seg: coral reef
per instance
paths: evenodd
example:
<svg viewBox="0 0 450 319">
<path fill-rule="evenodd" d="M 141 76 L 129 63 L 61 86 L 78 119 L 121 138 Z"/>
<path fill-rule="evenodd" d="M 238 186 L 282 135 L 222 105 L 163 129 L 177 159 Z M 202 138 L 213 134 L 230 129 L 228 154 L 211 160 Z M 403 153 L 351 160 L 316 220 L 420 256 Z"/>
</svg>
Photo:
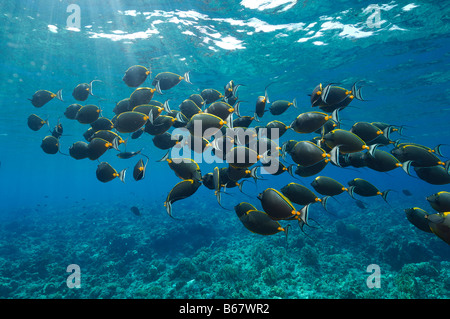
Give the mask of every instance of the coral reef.
<svg viewBox="0 0 450 319">
<path fill-rule="evenodd" d="M 288 238 L 282 235 L 263 236 L 248 232 L 233 214 L 225 214 L 221 211 L 210 212 L 210 221 L 197 217 L 205 212 L 192 209 L 187 205 L 178 211 L 185 219 L 181 221 L 173 221 L 160 209 L 151 205 L 142 211 L 142 216 L 118 214 L 117 207 L 124 204 L 112 204 L 110 210 L 97 203 L 92 203 L 81 218 L 77 208 L 60 215 L 58 207 L 48 207 L 44 210 L 21 217 L 5 219 L 0 225 L 0 298 L 9 298 L 229 298 L 283 298 L 287 299 L 328 298 L 448 298 L 450 289 L 450 251 L 447 245 L 438 239 L 416 230 L 405 220 L 394 218 L 390 224 L 380 224 L 376 218 L 379 208 L 369 209 L 363 214 L 353 213 L 325 214 L 317 209 L 311 213 L 318 223 L 313 227 L 304 226 L 305 234 L 292 225 Z M 70 264 L 78 264 L 81 270 L 81 288 L 69 288 L 65 282 L 69 274 L 65 268 Z M 381 271 L 380 288 L 368 288 L 366 281 L 370 274 L 366 269 L 369 264 L 378 264 Z"/>
</svg>

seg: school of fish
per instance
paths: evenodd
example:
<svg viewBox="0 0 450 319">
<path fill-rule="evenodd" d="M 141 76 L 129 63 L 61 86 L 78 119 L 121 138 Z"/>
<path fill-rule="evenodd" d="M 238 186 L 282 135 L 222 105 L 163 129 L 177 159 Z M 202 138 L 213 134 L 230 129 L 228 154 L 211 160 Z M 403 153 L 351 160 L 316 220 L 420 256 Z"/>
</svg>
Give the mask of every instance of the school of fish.
<svg viewBox="0 0 450 319">
<path fill-rule="evenodd" d="M 86 159 L 98 162 L 96 178 L 104 184 L 117 178 L 125 183 L 126 169 L 118 171 L 107 162 L 99 160 L 104 153 L 114 151 L 122 160 L 140 156 L 133 169 L 133 179 L 140 182 L 145 176 L 150 158 L 140 151 L 125 151 L 129 138 L 137 139 L 144 133 L 151 135 L 154 147 L 168 152 L 155 165 L 165 162 L 180 180 L 168 193 L 164 206 L 169 216 L 173 218 L 172 205 L 178 201 L 194 195 L 202 184 L 213 192 L 222 209 L 233 210 L 223 206 L 221 198 L 228 188 L 238 187 L 242 193 L 244 182 L 262 180 L 261 170 L 272 175 L 288 174 L 293 178 L 316 176 L 309 188 L 293 181 L 280 189 L 268 188 L 251 198 L 259 199 L 262 210 L 245 201 L 234 206 L 234 211 L 245 228 L 254 233 L 269 236 L 283 231 L 287 235 L 291 220 L 299 223 L 300 230 L 309 225 L 309 209 L 311 204 L 320 203 L 326 211 L 328 199 L 345 192 L 360 203 L 356 196 L 366 197 L 381 196 L 386 203 L 389 190 L 380 190 L 364 178 L 354 178 L 345 185 L 334 179 L 318 174 L 329 164 L 339 167 L 365 167 L 382 173 L 401 168 L 408 176 L 414 171 L 418 178 L 430 184 L 443 185 L 450 183 L 450 160 L 442 161 L 441 144 L 432 148 L 412 142 L 399 142 L 401 138 L 393 139 L 394 133 L 401 137 L 404 127 L 378 122 L 357 122 L 348 130 L 340 128 L 339 113 L 354 100 L 364 101 L 361 81 L 355 83 L 349 90 L 334 83 L 318 84 L 309 95 L 311 110 L 302 112 L 289 123 L 274 120 L 262 122 L 267 112 L 276 118 L 291 107 L 298 109 L 297 100 L 277 100 L 270 103 L 268 93 L 271 83 L 264 88 L 264 95 L 258 96 L 248 115 L 241 115 L 241 104 L 237 92 L 239 87 L 246 84 L 235 84 L 232 79 L 224 85 L 223 91 L 212 88 L 204 88 L 200 94 L 191 94 L 174 110 L 170 109 L 168 97 L 163 104 L 155 99 L 155 93 L 162 97 L 182 81 L 191 84 L 189 71 L 182 76 L 171 72 L 161 72 L 152 79 L 150 88 L 142 85 L 151 77 L 150 67 L 135 65 L 126 70 L 122 80 L 126 86 L 134 89 L 131 95 L 115 104 L 113 118 L 104 117 L 98 105 L 73 103 L 66 107 L 64 116 L 87 127 L 82 140 L 73 143 L 68 149 L 68 154 L 61 152 L 60 138 L 64 136 L 62 124 L 58 121 L 56 127 L 50 127 L 49 122 L 36 114 L 29 115 L 27 122 L 29 128 L 36 132 L 46 125 L 51 133 L 42 139 L 41 148 L 47 154 L 64 154 L 78 160 Z M 435 235 L 450 245 L 450 192 L 443 191 L 426 197 L 435 213 L 429 213 L 418 207 L 405 209 L 406 219 L 419 229 Z M 208 152 L 224 161 L 223 167 L 216 166 L 210 173 L 202 174 L 199 166 L 192 158 L 171 158 L 172 149 L 187 147 L 197 153 Z M 55 98 L 63 102 L 62 89 L 55 93 L 45 90 L 37 90 L 29 100 L 35 108 L 40 108 Z M 93 95 L 93 83 L 102 81 L 94 80 L 89 83 L 82 83 L 73 88 L 72 97 L 82 103 Z M 298 133 L 298 139 L 281 142 L 281 138 L 289 129 Z M 188 134 L 172 134 L 175 128 L 184 129 Z M 314 134 L 313 138 L 305 140 L 303 134 Z M 133 214 L 140 215 L 139 209 L 132 207 Z"/>
</svg>

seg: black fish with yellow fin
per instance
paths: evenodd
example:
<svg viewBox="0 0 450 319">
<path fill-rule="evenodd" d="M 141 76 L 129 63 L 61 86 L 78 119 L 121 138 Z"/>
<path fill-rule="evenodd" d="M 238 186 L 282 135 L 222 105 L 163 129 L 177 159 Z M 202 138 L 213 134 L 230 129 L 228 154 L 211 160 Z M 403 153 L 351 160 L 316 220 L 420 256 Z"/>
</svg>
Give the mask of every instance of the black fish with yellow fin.
<svg viewBox="0 0 450 319">
<path fill-rule="evenodd" d="M 369 150 L 370 148 L 360 137 L 353 133 L 349 131 L 341 129 L 336 129 L 328 133 L 323 136 L 322 139 L 330 148 L 339 147 L 339 151 L 343 154 L 362 151 L 363 150 Z"/>
<path fill-rule="evenodd" d="M 440 165 L 435 165 L 437 166 L 423 167 L 415 167 L 413 168 L 416 173 L 418 178 L 425 181 L 430 184 L 437 185 L 441 185 L 450 184 L 450 176 L 448 172 L 444 167 Z"/>
<path fill-rule="evenodd" d="M 349 187 L 350 186 L 348 190 L 350 195 L 353 197 L 354 192 L 355 193 L 361 196 L 368 197 L 380 195 L 383 199 L 383 200 L 387 202 L 387 197 L 388 193 L 392 190 L 387 190 L 382 192 L 376 187 L 374 185 L 367 181 L 363 179 L 359 178 L 356 178 L 348 182 Z"/>
<path fill-rule="evenodd" d="M 288 153 L 296 164 L 306 167 L 311 166 L 318 163 L 318 162 L 326 160 L 328 163 L 331 154 L 326 153 L 322 148 L 313 143 L 309 141 L 299 141 L 292 147 Z"/>
<path fill-rule="evenodd" d="M 161 115 L 152 121 L 148 120 L 144 127 L 145 132 L 151 135 L 158 135 L 162 134 L 166 132 L 172 127 L 176 120 L 176 119 L 170 116 L 166 115 Z"/>
<path fill-rule="evenodd" d="M 241 202 L 234 207 L 234 209 L 238 218 L 239 218 L 251 210 L 256 210 L 256 206 L 255 208 L 252 204 L 245 202 Z"/>
<path fill-rule="evenodd" d="M 258 195 L 258 199 L 260 199 L 263 210 L 274 220 L 283 220 L 292 219 L 296 217 L 299 213 L 292 204 L 288 198 L 287 198 L 281 193 L 275 189 L 271 188 L 268 188 Z"/>
<path fill-rule="evenodd" d="M 79 123 L 84 124 L 90 124 L 94 122 L 99 118 L 100 114 L 100 109 L 99 107 L 95 105 L 90 104 L 88 105 L 82 106 L 78 111 L 75 118 Z"/>
<path fill-rule="evenodd" d="M 290 183 L 281 188 L 281 192 L 293 203 L 304 206 L 311 203 L 322 202 L 322 200 L 313 192 L 305 186 L 297 183 Z"/>
<path fill-rule="evenodd" d="M 99 80 L 93 80 L 89 83 L 82 83 L 77 85 L 74 89 L 72 93 L 72 95 L 76 100 L 81 101 L 85 101 L 89 96 L 90 95 L 94 96 L 92 87 L 92 83 L 95 82 L 102 82 Z"/>
<path fill-rule="evenodd" d="M 154 88 L 144 87 L 140 87 L 133 91 L 134 92 L 130 95 L 128 103 L 129 103 L 129 108 L 133 109 L 135 107 L 144 104 L 149 104 L 152 99 L 154 95 L 155 90 Z"/>
<path fill-rule="evenodd" d="M 96 132 L 102 130 L 112 130 L 114 127 L 114 125 L 111 120 L 105 117 L 99 117 L 97 120 L 91 123 L 90 124 L 94 131 Z"/>
<path fill-rule="evenodd" d="M 207 113 L 198 113 L 190 118 L 190 119 L 186 125 L 186 127 L 193 136 L 199 137 L 203 137 L 209 139 L 213 135 L 219 131 L 226 122 L 226 121 L 219 117 L 215 115 Z"/>
<path fill-rule="evenodd" d="M 183 80 L 191 84 L 189 74 L 190 76 L 190 72 L 188 71 L 182 76 L 179 75 L 171 72 L 162 72 L 156 75 L 154 79 L 153 80 L 152 85 L 155 86 L 157 92 L 161 94 L 163 94 L 162 90 L 163 91 L 168 90 L 174 87 L 180 83 Z"/>
<path fill-rule="evenodd" d="M 44 138 L 41 143 L 41 147 L 44 152 L 48 154 L 54 154 L 58 153 L 60 148 L 59 139 L 51 135 L 45 137 Z"/>
<path fill-rule="evenodd" d="M 128 111 L 119 114 L 116 119 L 114 124 L 114 128 L 120 133 L 132 133 L 138 130 L 146 124 L 149 119 L 149 116 L 145 114 L 138 112 Z"/>
<path fill-rule="evenodd" d="M 408 208 L 404 210 L 407 218 L 409 222 L 422 231 L 431 233 L 432 231 L 429 225 L 429 223 L 427 217 L 429 214 L 424 210 L 418 207 L 414 207 L 412 208 Z"/>
<path fill-rule="evenodd" d="M 137 181 L 142 180 L 145 176 L 146 168 L 149 161 L 148 156 L 147 159 L 145 163 L 144 162 L 142 159 L 139 159 L 139 160 L 135 165 L 133 169 L 133 178 Z"/>
<path fill-rule="evenodd" d="M 323 112 L 309 111 L 311 112 L 305 112 L 298 115 L 294 121 L 290 124 L 290 128 L 294 130 L 295 132 L 300 133 L 312 133 L 316 131 L 325 125 L 329 121 L 333 121 L 339 124 L 338 111 L 333 112 L 331 115 Z"/>
<path fill-rule="evenodd" d="M 205 101 L 201 95 L 199 94 L 192 94 L 187 98 L 193 101 L 200 109 L 204 109 L 203 108 L 205 104 Z"/>
<path fill-rule="evenodd" d="M 346 191 L 348 192 L 348 188 L 347 188 L 342 184 L 334 179 L 331 178 L 326 176 L 318 176 L 311 182 L 311 186 L 319 193 L 326 196 L 335 196 L 340 194 Z"/>
<path fill-rule="evenodd" d="M 151 71 L 145 67 L 140 65 L 134 65 L 127 69 L 122 79 L 128 87 L 137 87 L 144 83 L 147 78 L 151 73 Z"/>
<path fill-rule="evenodd" d="M 281 225 L 278 221 L 274 220 L 266 213 L 255 209 L 256 210 L 250 210 L 244 213 L 239 219 L 246 228 L 250 231 L 257 234 L 264 235 L 272 235 L 281 232 L 285 232 L 287 235 L 288 227 L 284 228 Z"/>
<path fill-rule="evenodd" d="M 69 155 L 73 158 L 77 160 L 83 159 L 88 157 L 89 155 L 88 143 L 81 141 L 77 141 L 70 146 L 69 151 Z"/>
<path fill-rule="evenodd" d="M 82 106 L 83 105 L 77 104 L 72 104 L 68 106 L 65 111 L 64 114 L 68 119 L 74 120 L 76 119 L 76 115 L 78 111 Z"/>
<path fill-rule="evenodd" d="M 223 94 L 218 91 L 214 89 L 209 88 L 201 91 L 201 94 L 200 94 L 204 101 L 204 104 L 210 104 L 219 100 L 222 98 L 223 98 Z"/>
<path fill-rule="evenodd" d="M 42 107 L 44 105 L 56 97 L 58 100 L 63 101 L 62 94 L 62 89 L 56 92 L 56 94 L 51 92 L 47 90 L 41 90 L 37 91 L 33 94 L 32 99 L 27 99 L 31 101 L 32 105 L 38 108 Z"/>
<path fill-rule="evenodd" d="M 442 212 L 444 213 L 427 215 L 426 217 L 429 223 L 429 226 L 433 233 L 449 245 L 450 245 L 450 212 Z"/>
<path fill-rule="evenodd" d="M 39 130 L 46 124 L 48 125 L 48 120 L 44 120 L 37 115 L 36 114 L 33 114 L 29 115 L 27 120 L 27 124 L 30 129 L 34 131 L 38 131 Z"/>
<path fill-rule="evenodd" d="M 99 138 L 94 138 L 89 142 L 88 147 L 88 155 L 89 159 L 94 160 L 98 159 L 101 156 L 110 148 L 114 145 L 110 142 L 106 140 Z"/>
<path fill-rule="evenodd" d="M 426 199 L 434 210 L 441 213 L 450 211 L 450 192 L 445 191 L 441 191 L 439 192 L 434 194 L 427 197 Z"/>
<path fill-rule="evenodd" d="M 270 113 L 273 115 L 280 115 L 284 113 L 290 106 L 294 106 L 292 107 L 297 108 L 297 104 L 296 99 L 295 97 L 292 102 L 291 102 L 284 100 L 277 100 L 272 103 L 269 108 Z"/>
<path fill-rule="evenodd" d="M 193 101 L 189 99 L 185 99 L 179 106 L 179 110 L 189 119 L 194 115 L 202 112 L 202 109 Z"/>
<path fill-rule="evenodd" d="M 124 184 L 125 181 L 126 169 L 124 169 L 118 173 L 109 163 L 105 162 L 101 162 L 97 167 L 96 174 L 97 179 L 102 182 L 105 183 L 111 181 L 116 178 L 118 177 Z"/>
<path fill-rule="evenodd" d="M 167 150 L 170 149 L 178 144 L 182 141 L 183 137 L 184 136 L 175 136 L 170 133 L 166 131 L 164 133 L 156 135 L 152 138 L 153 144 L 158 148 L 163 150 Z"/>
<path fill-rule="evenodd" d="M 172 214 L 172 204 L 177 201 L 187 198 L 193 195 L 202 184 L 198 181 L 190 179 L 181 181 L 174 186 L 169 193 L 164 204 L 167 212 L 170 217 L 174 218 Z"/>
</svg>

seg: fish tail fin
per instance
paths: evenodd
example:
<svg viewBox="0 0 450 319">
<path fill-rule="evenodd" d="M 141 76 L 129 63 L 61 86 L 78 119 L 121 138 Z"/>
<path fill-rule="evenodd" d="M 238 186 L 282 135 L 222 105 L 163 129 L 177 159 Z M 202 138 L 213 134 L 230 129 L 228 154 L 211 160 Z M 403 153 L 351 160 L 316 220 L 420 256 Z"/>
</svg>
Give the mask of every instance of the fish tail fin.
<svg viewBox="0 0 450 319">
<path fill-rule="evenodd" d="M 119 138 L 117 137 L 115 137 L 112 142 L 112 146 L 115 150 L 119 151 Z"/>
<path fill-rule="evenodd" d="M 330 196 L 326 196 L 322 198 L 321 201 L 322 205 L 326 212 L 327 210 L 328 212 L 327 206 L 328 198 L 329 200 Z"/>
<path fill-rule="evenodd" d="M 355 186 L 350 186 L 347 190 L 347 191 L 352 198 L 355 199 L 354 194 L 354 190 Z"/>
<path fill-rule="evenodd" d="M 166 153 L 161 159 L 157 160 L 157 162 L 161 162 L 166 161 L 169 157 L 170 151 L 169 149 Z"/>
<path fill-rule="evenodd" d="M 342 108 L 339 108 L 335 109 L 332 113 L 332 120 L 336 122 L 336 124 L 338 124 L 339 126 L 340 122 L 341 124 L 339 116 L 339 112 L 341 109 Z"/>
<path fill-rule="evenodd" d="M 167 102 L 171 99 L 167 99 L 164 103 L 163 105 L 164 111 L 168 112 L 166 113 L 170 113 L 173 111 L 170 109 L 169 102 Z"/>
<path fill-rule="evenodd" d="M 297 109 L 298 108 L 297 103 L 296 97 L 295 99 L 294 97 L 292 104 L 293 102 L 293 107 Z"/>
<path fill-rule="evenodd" d="M 58 90 L 56 94 L 56 98 L 59 99 L 59 100 L 64 102 L 63 98 L 62 97 L 62 89 Z"/>
<path fill-rule="evenodd" d="M 127 168 L 124 169 L 119 172 L 119 178 L 124 184 L 125 182 L 125 177 L 127 169 Z"/>
<path fill-rule="evenodd" d="M 403 162 L 401 165 L 402 169 L 409 175 L 411 176 L 410 168 L 412 163 L 412 162 L 410 159 L 409 161 Z"/>
<path fill-rule="evenodd" d="M 93 93 L 93 85 L 92 87 L 93 82 L 103 82 L 100 80 L 92 80 L 89 84 L 89 93 L 90 95 L 95 96 Z"/>
<path fill-rule="evenodd" d="M 156 92 L 162 95 L 163 95 L 163 93 L 160 87 L 160 83 L 159 80 L 156 80 L 156 84 L 155 86 Z"/>
<path fill-rule="evenodd" d="M 256 122 L 260 122 L 260 118 L 258 116 L 256 112 L 254 114 L 254 119 Z"/>
<path fill-rule="evenodd" d="M 385 202 L 388 203 L 387 201 L 387 197 L 388 193 L 392 190 L 388 189 L 390 190 L 383 191 L 381 194 L 382 197 Z"/>
<path fill-rule="evenodd" d="M 190 71 L 187 71 L 184 75 L 184 79 L 187 83 L 192 84 L 190 81 Z"/>
</svg>

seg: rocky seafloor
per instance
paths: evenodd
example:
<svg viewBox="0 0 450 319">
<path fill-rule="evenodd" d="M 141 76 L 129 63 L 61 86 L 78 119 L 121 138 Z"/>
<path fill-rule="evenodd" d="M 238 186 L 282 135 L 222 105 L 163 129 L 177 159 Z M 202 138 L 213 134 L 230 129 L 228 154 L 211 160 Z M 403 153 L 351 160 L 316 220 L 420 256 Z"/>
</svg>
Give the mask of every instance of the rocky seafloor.
<svg viewBox="0 0 450 319">
<path fill-rule="evenodd" d="M 234 212 L 221 209 L 213 196 L 203 201 L 187 200 L 174 203 L 175 213 L 182 220 L 174 220 L 167 216 L 160 202 L 136 204 L 143 215 L 137 216 L 130 211 L 131 203 L 109 201 L 76 203 L 56 206 L 51 204 L 17 208 L 2 215 L 0 226 L 0 298 L 19 299 L 89 298 L 93 299 L 136 298 L 144 299 L 213 298 L 352 299 L 374 298 L 387 299 L 437 299 L 450 297 L 450 247 L 434 235 L 418 230 L 406 220 L 403 210 L 408 204 L 401 198 L 388 205 L 380 198 L 365 200 L 367 209 L 358 208 L 349 196 L 342 195 L 337 202 L 331 202 L 330 213 L 325 212 L 320 204 L 311 205 L 311 227 L 304 227 L 305 234 L 293 221 L 287 239 L 282 232 L 269 237 L 253 234 L 243 227 Z M 65 270 L 70 263 L 80 265 L 80 288 L 69 288 L 67 284 L 69 273 Z M 380 288 L 369 288 L 366 281 L 372 273 L 366 270 L 370 264 L 378 264 L 380 271 Z"/>
</svg>

